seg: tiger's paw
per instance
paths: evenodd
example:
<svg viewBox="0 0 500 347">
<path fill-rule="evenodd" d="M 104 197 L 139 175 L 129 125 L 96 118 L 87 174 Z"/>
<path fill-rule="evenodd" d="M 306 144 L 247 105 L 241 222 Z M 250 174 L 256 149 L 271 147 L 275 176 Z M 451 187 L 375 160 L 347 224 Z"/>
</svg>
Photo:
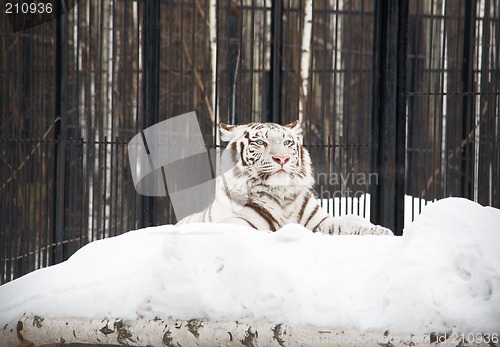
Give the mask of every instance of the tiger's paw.
<svg viewBox="0 0 500 347">
<path fill-rule="evenodd" d="M 385 227 L 379 225 L 375 225 L 366 219 L 359 216 L 353 215 L 346 215 L 348 216 L 338 217 L 337 219 L 341 232 L 338 234 L 353 235 L 387 235 L 394 236 L 393 232 L 389 229 Z"/>
<path fill-rule="evenodd" d="M 354 234 L 359 235 L 385 235 L 394 236 L 393 232 L 389 229 L 385 227 L 378 225 L 373 225 L 369 227 L 363 226 L 358 229 L 354 232 Z"/>
</svg>

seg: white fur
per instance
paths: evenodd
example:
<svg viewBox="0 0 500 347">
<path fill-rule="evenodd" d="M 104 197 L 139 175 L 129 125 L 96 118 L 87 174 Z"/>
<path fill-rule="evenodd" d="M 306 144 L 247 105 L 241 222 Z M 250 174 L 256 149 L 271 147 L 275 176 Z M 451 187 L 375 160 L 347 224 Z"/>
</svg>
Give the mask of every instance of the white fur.
<svg viewBox="0 0 500 347">
<path fill-rule="evenodd" d="M 299 122 L 295 122 L 283 127 L 273 123 L 255 123 L 237 126 L 220 125 L 221 139 L 228 142 L 223 158 L 223 166 L 229 170 L 217 178 L 215 199 L 206 209 L 183 219 L 178 224 L 197 222 L 218 222 L 249 225 L 260 230 L 276 230 L 289 223 L 298 223 L 315 232 L 318 231 L 329 234 L 358 234 L 393 235 L 389 229 L 371 224 L 367 219 L 353 215 L 341 217 L 332 217 L 319 207 L 313 192 L 314 182 L 309 154 L 302 146 L 302 129 Z M 272 157 L 289 158 L 283 166 Z M 243 143 L 243 155 L 240 151 Z"/>
</svg>

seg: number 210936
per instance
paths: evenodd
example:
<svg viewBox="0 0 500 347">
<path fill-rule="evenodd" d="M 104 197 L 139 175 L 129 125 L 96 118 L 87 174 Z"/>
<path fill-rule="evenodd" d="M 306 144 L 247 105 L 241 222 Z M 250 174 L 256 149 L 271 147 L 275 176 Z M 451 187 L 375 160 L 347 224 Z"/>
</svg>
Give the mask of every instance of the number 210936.
<svg viewBox="0 0 500 347">
<path fill-rule="evenodd" d="M 19 2 L 15 3 L 11 2 L 5 2 L 5 14 L 39 14 L 48 13 L 48 14 L 52 13 L 53 9 L 52 3 L 48 2 L 49 3 L 35 2 Z"/>
</svg>

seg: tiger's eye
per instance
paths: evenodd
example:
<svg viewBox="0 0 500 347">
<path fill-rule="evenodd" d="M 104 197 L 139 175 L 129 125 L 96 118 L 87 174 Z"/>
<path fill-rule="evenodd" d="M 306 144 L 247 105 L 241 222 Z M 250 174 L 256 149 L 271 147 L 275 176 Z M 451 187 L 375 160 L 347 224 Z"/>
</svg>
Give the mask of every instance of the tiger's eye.
<svg viewBox="0 0 500 347">
<path fill-rule="evenodd" d="M 264 141 L 260 139 L 258 140 L 257 141 L 258 146 L 259 145 L 263 145 L 264 143 Z"/>
<path fill-rule="evenodd" d="M 286 140 L 282 143 L 285 145 L 288 145 L 292 142 L 290 140 Z"/>
</svg>

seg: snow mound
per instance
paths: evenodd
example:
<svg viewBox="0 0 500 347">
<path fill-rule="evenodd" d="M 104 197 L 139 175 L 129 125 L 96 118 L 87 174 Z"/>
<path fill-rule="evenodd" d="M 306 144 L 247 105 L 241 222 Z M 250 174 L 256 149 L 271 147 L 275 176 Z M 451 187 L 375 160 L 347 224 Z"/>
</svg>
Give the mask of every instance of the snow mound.
<svg viewBox="0 0 500 347">
<path fill-rule="evenodd" d="M 388 330 L 395 333 L 464 332 L 492 333 L 500 331 L 500 210 L 481 206 L 466 199 L 447 198 L 427 206 L 421 215 L 406 228 L 402 237 L 374 236 L 333 236 L 314 234 L 298 225 L 288 225 L 274 233 L 257 231 L 245 227 L 222 224 L 193 224 L 177 227 L 170 225 L 133 231 L 120 236 L 94 242 L 85 246 L 64 263 L 36 271 L 0 287 L 0 325 L 10 322 L 25 314 L 52 317 L 120 318 L 130 321 L 137 318 L 172 317 L 179 319 L 206 318 L 213 320 L 267 321 L 292 325 L 309 325 L 339 329 L 353 329 L 363 332 Z"/>
</svg>

